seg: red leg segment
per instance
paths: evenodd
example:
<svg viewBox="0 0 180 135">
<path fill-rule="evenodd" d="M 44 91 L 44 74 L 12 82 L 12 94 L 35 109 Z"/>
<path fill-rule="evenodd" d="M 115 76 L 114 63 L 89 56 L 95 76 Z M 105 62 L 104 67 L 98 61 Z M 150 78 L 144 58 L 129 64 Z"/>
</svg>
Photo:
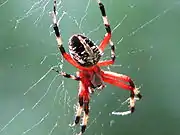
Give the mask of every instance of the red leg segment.
<svg viewBox="0 0 180 135">
<path fill-rule="evenodd" d="M 108 60 L 104 61 L 101 61 L 96 64 L 101 67 L 102 66 L 106 66 L 114 64 L 114 61 L 112 60 Z"/>
<path fill-rule="evenodd" d="M 67 53 L 63 53 L 61 52 L 64 58 L 71 64 L 77 68 L 81 70 L 90 70 L 90 68 L 83 67 L 79 65 L 76 61 L 73 60 L 71 56 Z"/>
<path fill-rule="evenodd" d="M 99 48 L 101 51 L 102 53 L 107 45 L 108 45 L 111 38 L 111 33 L 107 33 L 104 38 L 101 42 L 99 46 Z"/>
<path fill-rule="evenodd" d="M 125 75 L 119 74 L 113 72 L 107 71 L 102 71 L 102 77 L 104 82 L 111 84 L 124 89 L 132 91 L 134 94 L 133 90 L 134 92 L 135 87 L 134 83 L 131 78 Z M 130 84 L 125 84 L 128 83 Z M 122 82 L 123 81 L 125 82 Z"/>
</svg>

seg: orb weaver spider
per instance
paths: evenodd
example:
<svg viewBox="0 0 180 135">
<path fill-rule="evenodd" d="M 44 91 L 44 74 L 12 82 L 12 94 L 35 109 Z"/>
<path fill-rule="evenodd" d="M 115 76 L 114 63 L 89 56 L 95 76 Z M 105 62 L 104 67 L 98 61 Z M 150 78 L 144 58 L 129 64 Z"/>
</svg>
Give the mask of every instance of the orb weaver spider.
<svg viewBox="0 0 180 135">
<path fill-rule="evenodd" d="M 113 43 L 111 40 L 112 35 L 110 25 L 107 18 L 104 6 L 100 0 L 97 0 L 101 13 L 105 28 L 106 32 L 104 39 L 101 42 L 99 46 L 97 46 L 87 37 L 81 34 L 76 34 L 72 36 L 69 40 L 69 50 L 70 54 L 67 53 L 64 48 L 63 45 L 57 22 L 56 11 L 56 0 L 54 0 L 53 13 L 52 12 L 53 22 L 53 26 L 59 50 L 64 58 L 68 62 L 78 69 L 77 75 L 73 75 L 53 69 L 54 70 L 61 75 L 67 78 L 70 78 L 74 80 L 79 81 L 78 105 L 76 113 L 74 122 L 71 126 L 77 125 L 80 121 L 82 111 L 84 111 L 82 122 L 81 130 L 79 134 L 80 135 L 84 133 L 87 126 L 89 115 L 89 110 L 90 94 L 94 92 L 94 89 L 103 89 L 106 85 L 103 83 L 108 83 L 113 85 L 130 91 L 130 112 L 133 113 L 135 109 L 135 101 L 136 101 L 135 97 L 140 99 L 142 97 L 139 90 L 135 86 L 133 80 L 128 76 L 121 74 L 116 73 L 109 71 L 104 71 L 99 67 L 110 65 L 114 63 L 115 59 L 115 48 Z M 111 60 L 99 61 L 105 48 L 110 43 L 111 51 Z"/>
</svg>

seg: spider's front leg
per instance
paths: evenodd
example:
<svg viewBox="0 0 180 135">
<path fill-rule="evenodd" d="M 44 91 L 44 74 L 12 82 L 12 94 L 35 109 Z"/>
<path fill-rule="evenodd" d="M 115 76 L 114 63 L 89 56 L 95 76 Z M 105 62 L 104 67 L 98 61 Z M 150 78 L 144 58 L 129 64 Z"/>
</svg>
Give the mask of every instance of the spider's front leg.
<svg viewBox="0 0 180 135">
<path fill-rule="evenodd" d="M 115 59 L 115 48 L 113 42 L 111 40 L 111 34 L 112 36 L 110 25 L 108 21 L 108 19 L 106 15 L 106 12 L 104 6 L 100 0 L 97 0 L 97 2 L 98 2 L 101 13 L 103 20 L 105 28 L 107 33 L 106 33 L 104 38 L 101 43 L 100 42 L 99 48 L 102 54 L 104 50 L 107 45 L 110 44 L 111 48 L 111 60 L 102 61 L 98 62 L 98 66 L 106 66 L 114 63 Z"/>
<path fill-rule="evenodd" d="M 136 101 L 135 97 L 138 97 L 140 100 L 142 97 L 139 90 L 136 87 L 133 80 L 128 76 L 122 74 L 118 74 L 113 72 L 107 71 L 102 71 L 102 78 L 104 82 L 111 84 L 116 86 L 130 91 L 130 105 L 131 113 L 133 113 L 135 109 L 135 101 Z M 125 84 L 128 83 L 130 84 Z"/>
<path fill-rule="evenodd" d="M 53 13 L 52 11 L 53 23 L 53 28 L 56 36 L 56 40 L 58 44 L 58 48 L 60 51 L 63 57 L 71 64 L 77 68 L 81 69 L 82 70 L 87 70 L 89 69 L 81 66 L 73 60 L 71 56 L 66 52 L 64 47 L 63 46 L 62 40 L 58 25 L 57 21 L 56 10 L 56 0 L 54 0 Z"/>
</svg>

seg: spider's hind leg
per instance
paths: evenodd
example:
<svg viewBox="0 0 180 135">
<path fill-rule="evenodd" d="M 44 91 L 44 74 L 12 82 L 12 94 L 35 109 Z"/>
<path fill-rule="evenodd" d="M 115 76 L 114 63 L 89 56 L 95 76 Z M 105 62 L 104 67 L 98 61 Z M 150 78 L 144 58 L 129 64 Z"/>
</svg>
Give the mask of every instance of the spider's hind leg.
<svg viewBox="0 0 180 135">
<path fill-rule="evenodd" d="M 78 124 L 79 124 L 81 118 L 81 114 L 83 109 L 83 97 L 79 96 L 78 107 L 77 108 L 75 117 L 74 122 L 73 124 L 69 124 L 70 127 L 73 127 L 77 125 Z"/>
<path fill-rule="evenodd" d="M 133 81 L 131 79 L 130 87 L 132 82 L 133 83 L 134 88 L 130 93 L 130 99 L 129 103 L 130 107 L 129 105 L 131 112 L 132 114 L 135 110 L 135 104 L 136 100 L 140 100 L 142 97 L 142 95 L 140 93 L 139 88 L 136 88 Z"/>
<path fill-rule="evenodd" d="M 85 101 L 84 104 L 84 114 L 81 126 L 81 130 L 79 134 L 81 135 L 85 132 L 87 125 L 89 117 L 89 99 Z"/>
<path fill-rule="evenodd" d="M 142 98 L 142 95 L 140 93 L 139 88 L 136 87 L 133 80 L 128 76 L 126 75 L 116 73 L 109 71 L 102 71 L 102 77 L 104 82 L 111 84 L 116 86 L 130 91 L 130 96 L 129 100 L 131 113 L 133 113 L 135 109 L 135 104 L 136 100 L 138 100 Z"/>
</svg>

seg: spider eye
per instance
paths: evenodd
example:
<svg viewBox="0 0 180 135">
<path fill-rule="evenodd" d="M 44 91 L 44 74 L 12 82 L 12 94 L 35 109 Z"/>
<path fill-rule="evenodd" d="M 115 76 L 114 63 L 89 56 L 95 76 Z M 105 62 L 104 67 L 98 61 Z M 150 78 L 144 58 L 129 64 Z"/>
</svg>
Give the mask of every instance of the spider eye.
<svg viewBox="0 0 180 135">
<path fill-rule="evenodd" d="M 78 35 L 73 35 L 69 40 L 69 50 L 72 58 L 78 63 L 82 66 L 87 67 L 94 66 L 92 65 L 98 64 L 96 63 L 100 60 L 101 54 L 100 56 L 100 52 L 98 48 L 89 38 L 84 36 L 80 34 L 76 34 Z"/>
</svg>

